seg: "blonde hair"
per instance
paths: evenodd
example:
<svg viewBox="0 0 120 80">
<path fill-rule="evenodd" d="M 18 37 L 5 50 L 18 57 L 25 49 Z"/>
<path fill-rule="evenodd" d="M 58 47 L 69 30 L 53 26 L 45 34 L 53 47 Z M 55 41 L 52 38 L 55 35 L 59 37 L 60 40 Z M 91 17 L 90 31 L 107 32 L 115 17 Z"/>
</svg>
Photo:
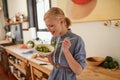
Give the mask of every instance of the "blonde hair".
<svg viewBox="0 0 120 80">
<path fill-rule="evenodd" d="M 51 8 L 46 12 L 44 16 L 44 20 L 49 17 L 53 17 L 58 18 L 56 19 L 63 18 L 65 20 L 65 24 L 68 29 L 69 27 L 71 24 L 71 23 L 70 19 L 66 17 L 64 13 L 60 8 L 56 7 L 53 7 Z"/>
</svg>

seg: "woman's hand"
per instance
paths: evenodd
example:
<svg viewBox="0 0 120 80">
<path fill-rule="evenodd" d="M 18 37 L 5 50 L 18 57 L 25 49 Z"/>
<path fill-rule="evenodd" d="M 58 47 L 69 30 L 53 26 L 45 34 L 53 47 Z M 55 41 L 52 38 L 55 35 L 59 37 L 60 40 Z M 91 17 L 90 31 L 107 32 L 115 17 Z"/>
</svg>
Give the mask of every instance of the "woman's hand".
<svg viewBox="0 0 120 80">
<path fill-rule="evenodd" d="M 52 59 L 51 54 L 50 54 L 46 56 L 40 55 L 38 56 L 41 58 L 48 58 L 49 62 L 53 65 L 54 63 Z"/>
<path fill-rule="evenodd" d="M 38 54 L 34 54 L 33 53 L 32 58 L 38 58 L 36 57 L 45 58 L 48 56 L 43 56 Z"/>
<path fill-rule="evenodd" d="M 46 58 L 48 56 L 39 55 L 40 58 Z"/>
<path fill-rule="evenodd" d="M 48 58 L 52 55 L 50 54 L 48 55 L 44 56 L 46 55 L 39 55 L 40 58 Z"/>
<path fill-rule="evenodd" d="M 65 38 L 63 42 L 62 43 L 62 49 L 65 54 L 69 49 L 71 45 L 70 38 Z"/>
</svg>

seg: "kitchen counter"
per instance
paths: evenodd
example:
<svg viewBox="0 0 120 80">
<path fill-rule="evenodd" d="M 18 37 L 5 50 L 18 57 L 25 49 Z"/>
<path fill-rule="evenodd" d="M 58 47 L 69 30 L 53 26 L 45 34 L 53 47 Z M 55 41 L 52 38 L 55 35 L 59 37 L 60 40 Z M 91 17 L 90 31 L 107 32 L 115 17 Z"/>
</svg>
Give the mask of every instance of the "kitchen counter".
<svg viewBox="0 0 120 80">
<path fill-rule="evenodd" d="M 120 80 L 120 69 L 113 71 L 107 69 L 101 68 L 103 67 L 93 66 L 87 65 L 87 66 L 81 74 L 80 76 L 77 76 L 78 80 Z"/>
<path fill-rule="evenodd" d="M 0 40 L 0 44 L 6 44 L 11 43 L 9 40 Z"/>
<path fill-rule="evenodd" d="M 85 68 L 81 74 L 82 75 L 77 76 L 77 80 L 120 80 L 120 69 L 113 71 L 108 70 L 101 67 L 93 66 L 91 66 L 87 64 L 86 68 Z M 50 72 L 52 69 L 53 68 L 51 64 L 45 61 L 31 58 L 33 54 L 31 53 L 23 54 L 21 53 L 27 49 L 20 49 L 20 45 L 15 45 L 13 46 L 5 47 L 5 49 L 15 55 L 18 55 L 28 60 L 29 62 L 29 64 L 33 65 L 41 71 L 47 74 L 48 76 L 50 73 Z M 46 63 L 45 64 L 47 63 L 47 65 L 42 65 L 42 64 Z M 29 50 L 28 48 L 27 50 Z"/>
<path fill-rule="evenodd" d="M 34 50 L 32 49 L 23 49 L 19 47 L 22 45 L 18 44 L 20 45 L 15 45 L 3 47 L 8 51 L 6 52 L 11 52 L 9 53 L 13 54 L 17 56 L 20 56 L 28 60 L 33 62 L 34 63 L 38 64 L 47 63 L 43 61 L 38 60 L 40 59 L 35 59 L 31 57 L 35 54 L 37 53 L 22 53 L 30 50 Z"/>
</svg>

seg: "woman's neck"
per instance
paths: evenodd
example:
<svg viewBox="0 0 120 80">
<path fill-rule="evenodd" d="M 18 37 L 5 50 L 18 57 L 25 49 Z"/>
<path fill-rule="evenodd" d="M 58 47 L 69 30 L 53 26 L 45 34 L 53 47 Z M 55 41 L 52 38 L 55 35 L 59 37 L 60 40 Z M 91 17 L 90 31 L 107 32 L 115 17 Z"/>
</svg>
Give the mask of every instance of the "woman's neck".
<svg viewBox="0 0 120 80">
<path fill-rule="evenodd" d="M 65 27 L 63 27 L 61 32 L 60 35 L 61 36 L 65 35 L 68 31 L 69 30 Z"/>
</svg>

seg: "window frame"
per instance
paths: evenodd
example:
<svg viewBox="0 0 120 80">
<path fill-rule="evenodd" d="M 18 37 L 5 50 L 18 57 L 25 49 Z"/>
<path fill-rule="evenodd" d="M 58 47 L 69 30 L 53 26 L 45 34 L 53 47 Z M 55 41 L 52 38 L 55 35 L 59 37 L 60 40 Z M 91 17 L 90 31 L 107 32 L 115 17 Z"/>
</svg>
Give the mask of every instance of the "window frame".
<svg viewBox="0 0 120 80">
<path fill-rule="evenodd" d="M 36 29 L 36 31 L 43 31 L 48 32 L 47 29 L 48 28 L 43 29 L 39 29 L 38 24 L 37 16 L 38 18 L 37 13 L 36 0 L 27 0 L 28 9 L 29 23 L 30 27 L 35 27 Z M 51 0 L 49 0 L 49 2 L 50 6 L 49 4 L 50 8 L 51 8 Z"/>
</svg>

